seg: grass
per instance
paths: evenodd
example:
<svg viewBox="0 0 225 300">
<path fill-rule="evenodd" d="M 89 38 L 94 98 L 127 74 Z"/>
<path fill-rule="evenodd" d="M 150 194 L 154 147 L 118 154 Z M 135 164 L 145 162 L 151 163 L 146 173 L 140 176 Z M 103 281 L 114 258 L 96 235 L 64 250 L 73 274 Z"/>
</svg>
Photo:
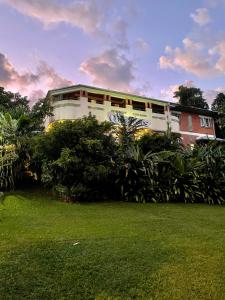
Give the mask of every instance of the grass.
<svg viewBox="0 0 225 300">
<path fill-rule="evenodd" d="M 80 299 L 84 300 L 93 299 L 114 299 L 118 300 L 135 299 L 205 299 L 225 299 L 225 207 L 201 205 L 161 204 L 104 203 L 90 204 L 66 204 L 52 199 L 47 195 L 36 192 L 31 193 L 16 193 L 7 197 L 0 211 L 0 299 Z"/>
</svg>

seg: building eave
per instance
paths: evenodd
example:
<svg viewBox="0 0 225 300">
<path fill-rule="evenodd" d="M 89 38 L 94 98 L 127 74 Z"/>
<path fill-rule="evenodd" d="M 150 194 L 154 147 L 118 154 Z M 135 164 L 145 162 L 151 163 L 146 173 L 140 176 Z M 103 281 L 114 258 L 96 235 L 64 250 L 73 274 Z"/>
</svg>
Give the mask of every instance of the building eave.
<svg viewBox="0 0 225 300">
<path fill-rule="evenodd" d="M 172 111 L 181 112 L 189 112 L 195 114 L 201 115 L 214 117 L 218 116 L 218 112 L 213 111 L 211 110 L 199 108 L 191 106 L 185 106 L 178 104 L 173 103 L 175 104 L 171 105 L 170 106 L 170 107 Z"/>
<path fill-rule="evenodd" d="M 127 98 L 135 100 L 149 101 L 157 103 L 161 103 L 164 105 L 168 105 L 172 104 L 172 102 L 158 99 L 142 96 L 136 95 L 134 94 L 121 92 L 109 89 L 105 89 L 88 85 L 78 84 L 79 85 L 75 85 L 52 90 L 48 91 L 47 96 L 48 97 L 55 94 L 60 93 L 71 91 L 71 92 L 74 91 L 81 89 L 91 92 L 102 93 L 102 94 L 107 93 L 111 95 L 112 96 L 118 97 Z"/>
</svg>

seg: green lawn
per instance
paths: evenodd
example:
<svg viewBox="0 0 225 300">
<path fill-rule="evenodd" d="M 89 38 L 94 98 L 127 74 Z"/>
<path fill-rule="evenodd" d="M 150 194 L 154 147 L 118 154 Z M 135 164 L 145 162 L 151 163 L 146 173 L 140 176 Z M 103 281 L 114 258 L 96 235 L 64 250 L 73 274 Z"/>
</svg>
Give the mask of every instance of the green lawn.
<svg viewBox="0 0 225 300">
<path fill-rule="evenodd" d="M 194 299 L 225 299 L 225 207 L 201 205 L 150 204 L 108 203 L 86 204 L 67 204 L 56 201 L 45 195 L 37 192 L 29 193 L 16 193 L 7 197 L 0 211 L 0 299 L 80 299 L 84 300 L 93 299 L 177 299 L 181 300 Z"/>
</svg>

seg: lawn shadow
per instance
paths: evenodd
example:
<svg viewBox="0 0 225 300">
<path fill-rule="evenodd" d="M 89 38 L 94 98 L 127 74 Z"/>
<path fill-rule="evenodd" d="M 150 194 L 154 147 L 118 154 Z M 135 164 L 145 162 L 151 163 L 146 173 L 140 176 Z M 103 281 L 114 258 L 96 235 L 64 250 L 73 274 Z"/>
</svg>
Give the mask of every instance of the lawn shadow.
<svg viewBox="0 0 225 300">
<path fill-rule="evenodd" d="M 163 264 L 168 263 L 173 251 L 158 241 L 147 241 L 139 239 L 137 240 L 125 238 L 118 238 L 114 239 L 84 240 L 77 241 L 36 243 L 32 245 L 18 248 L 10 251 L 2 257 L 0 265 L 0 294 L 5 299 L 11 299 L 17 295 L 17 299 L 92 299 L 144 299 L 151 294 L 153 287 L 151 277 L 161 268 Z"/>
</svg>

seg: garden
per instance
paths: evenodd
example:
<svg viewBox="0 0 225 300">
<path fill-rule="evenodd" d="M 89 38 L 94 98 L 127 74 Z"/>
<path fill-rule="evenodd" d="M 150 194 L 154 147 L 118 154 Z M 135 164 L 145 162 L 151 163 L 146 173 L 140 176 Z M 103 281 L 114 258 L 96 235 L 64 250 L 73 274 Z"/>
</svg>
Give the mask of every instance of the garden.
<svg viewBox="0 0 225 300">
<path fill-rule="evenodd" d="M 78 120 L 58 122 L 54 123 L 48 131 L 44 130 L 43 122 L 46 117 L 52 115 L 52 109 L 46 99 L 42 99 L 31 108 L 26 98 L 1 90 L 0 137 L 0 221 L 1 234 L 0 255 L 0 298 L 5 299 L 202 299 L 223 299 L 225 293 L 224 272 L 225 260 L 223 251 L 225 239 L 224 233 L 225 223 L 224 215 L 225 193 L 225 146 L 216 142 L 189 148 L 183 146 L 179 134 L 173 134 L 168 126 L 167 132 L 159 134 L 147 133 L 141 120 L 119 114 L 114 115 L 114 122 L 98 122 L 95 117 L 90 115 Z"/>
</svg>

